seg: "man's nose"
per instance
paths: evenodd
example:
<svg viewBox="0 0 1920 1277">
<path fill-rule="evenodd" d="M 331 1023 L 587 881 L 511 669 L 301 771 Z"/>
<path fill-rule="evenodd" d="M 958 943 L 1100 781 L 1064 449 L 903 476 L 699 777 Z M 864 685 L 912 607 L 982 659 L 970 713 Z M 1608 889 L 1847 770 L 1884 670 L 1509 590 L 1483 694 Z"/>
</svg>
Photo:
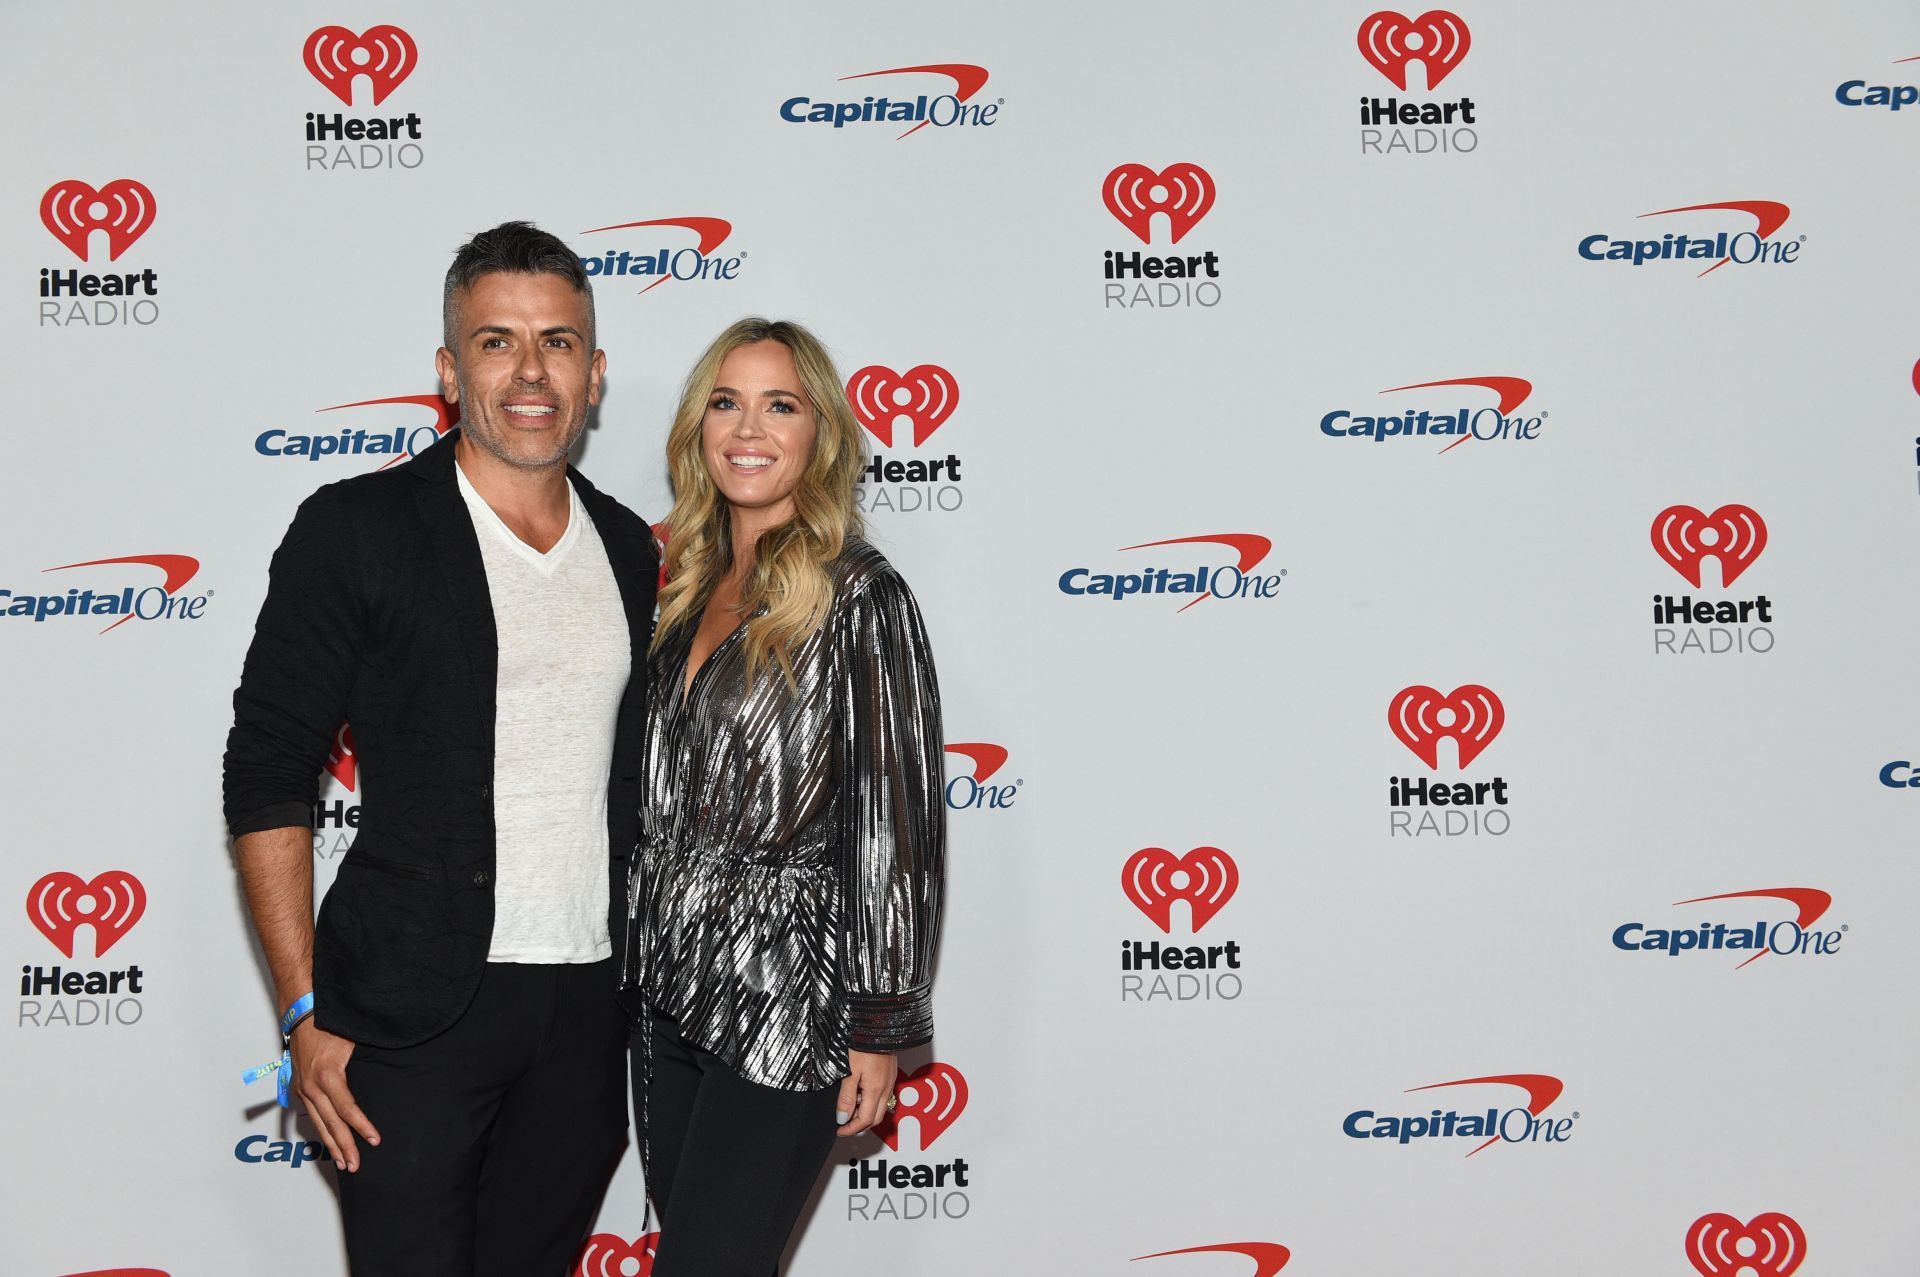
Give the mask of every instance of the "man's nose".
<svg viewBox="0 0 1920 1277">
<path fill-rule="evenodd" d="M 523 347 L 520 352 L 515 372 L 518 380 L 530 384 L 543 384 L 547 378 L 544 347 L 536 341 Z"/>
</svg>

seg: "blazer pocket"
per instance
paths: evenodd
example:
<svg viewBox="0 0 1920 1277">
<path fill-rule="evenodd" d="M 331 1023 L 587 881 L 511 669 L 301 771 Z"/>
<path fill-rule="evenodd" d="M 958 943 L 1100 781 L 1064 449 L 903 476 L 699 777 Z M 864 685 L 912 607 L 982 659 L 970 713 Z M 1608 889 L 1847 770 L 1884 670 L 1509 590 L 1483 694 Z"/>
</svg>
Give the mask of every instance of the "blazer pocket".
<svg viewBox="0 0 1920 1277">
<path fill-rule="evenodd" d="M 376 871 L 419 882 L 435 881 L 441 877 L 441 871 L 431 867 L 374 856 L 356 848 L 348 852 L 341 862 L 340 870 L 355 868 Z"/>
</svg>

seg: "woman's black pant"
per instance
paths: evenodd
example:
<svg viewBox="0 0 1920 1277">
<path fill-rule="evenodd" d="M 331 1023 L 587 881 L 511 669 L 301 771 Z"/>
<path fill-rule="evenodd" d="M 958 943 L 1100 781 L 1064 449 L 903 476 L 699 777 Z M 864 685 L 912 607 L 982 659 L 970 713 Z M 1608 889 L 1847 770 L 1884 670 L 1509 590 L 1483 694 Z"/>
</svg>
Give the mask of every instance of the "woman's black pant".
<svg viewBox="0 0 1920 1277">
<path fill-rule="evenodd" d="M 632 1052 L 635 1097 L 646 1096 L 645 1130 L 650 1143 L 648 1188 L 661 1217 L 661 1236 L 653 1267 L 654 1277 L 773 1277 L 786 1242 L 835 1142 L 838 1083 L 813 1091 L 787 1091 L 748 1082 L 711 1053 L 686 1040 L 672 1020 L 653 1012 L 642 1031 L 651 1031 L 651 1078 L 645 1077 L 645 1052 L 637 1041 Z"/>
</svg>

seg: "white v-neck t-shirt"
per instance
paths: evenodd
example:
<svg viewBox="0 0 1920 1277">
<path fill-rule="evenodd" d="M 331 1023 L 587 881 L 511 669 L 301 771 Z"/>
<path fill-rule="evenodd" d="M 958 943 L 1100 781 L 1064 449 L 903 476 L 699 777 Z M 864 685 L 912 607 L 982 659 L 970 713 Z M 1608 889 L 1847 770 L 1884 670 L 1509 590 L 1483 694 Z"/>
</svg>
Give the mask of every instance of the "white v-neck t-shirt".
<svg viewBox="0 0 1920 1277">
<path fill-rule="evenodd" d="M 456 467 L 457 481 L 474 523 L 486 571 L 498 639 L 493 801 L 496 836 L 495 915 L 488 961 L 539 964 L 595 962 L 610 957 L 608 783 L 618 710 L 632 671 L 629 633 L 621 597 L 602 541 L 570 482 L 568 528 L 544 555 L 516 537 Z"/>
</svg>

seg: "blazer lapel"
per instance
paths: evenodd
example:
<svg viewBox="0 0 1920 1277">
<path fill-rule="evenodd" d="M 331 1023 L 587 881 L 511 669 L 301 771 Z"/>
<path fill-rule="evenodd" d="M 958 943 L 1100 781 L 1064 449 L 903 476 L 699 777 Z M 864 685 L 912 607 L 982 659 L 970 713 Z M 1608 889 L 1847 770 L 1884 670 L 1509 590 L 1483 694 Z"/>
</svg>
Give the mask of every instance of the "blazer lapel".
<svg viewBox="0 0 1920 1277">
<path fill-rule="evenodd" d="M 460 433 L 457 427 L 407 466 L 420 480 L 413 495 L 431 546 L 440 565 L 447 588 L 447 600 L 466 653 L 476 702 L 484 712 L 484 721 L 491 726 L 495 716 L 498 668 L 498 638 L 485 567 L 471 515 L 454 479 L 454 447 Z"/>
<path fill-rule="evenodd" d="M 658 559 L 647 523 L 603 494 L 571 467 L 568 473 L 600 535 L 621 594 L 629 630 L 635 679 L 640 679 L 646 663 L 646 654 L 650 642 L 657 581 Z"/>
</svg>

